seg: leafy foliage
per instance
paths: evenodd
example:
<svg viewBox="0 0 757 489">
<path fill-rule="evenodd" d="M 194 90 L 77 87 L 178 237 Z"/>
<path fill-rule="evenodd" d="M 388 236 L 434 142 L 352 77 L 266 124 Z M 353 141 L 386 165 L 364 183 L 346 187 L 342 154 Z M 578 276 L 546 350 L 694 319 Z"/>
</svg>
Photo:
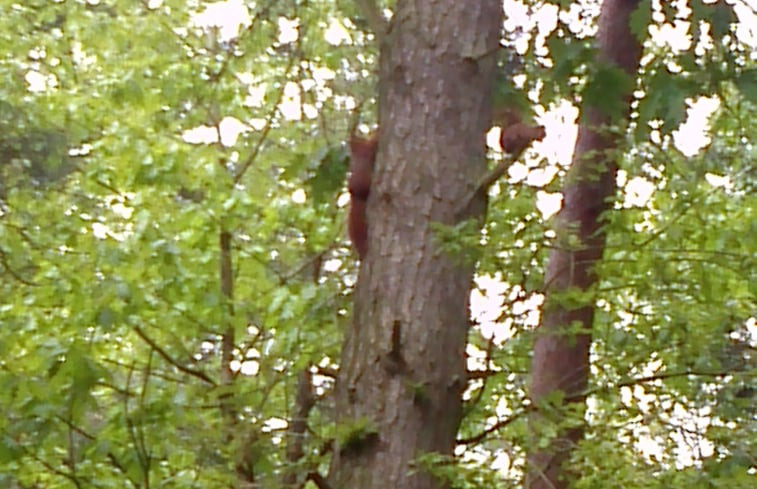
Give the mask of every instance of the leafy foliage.
<svg viewBox="0 0 757 489">
<path fill-rule="evenodd" d="M 234 32 L 199 22 L 215 5 L 207 2 L 114 0 L 106 2 L 4 2 L 0 7 L 0 291 L 0 487 L 232 487 L 242 479 L 277 488 L 287 467 L 324 472 L 332 436 L 373 435 L 369 426 L 333 428 L 329 417 L 331 388 L 356 273 L 343 230 L 344 141 L 355 106 L 374 112 L 376 53 L 365 22 L 350 2 L 267 1 L 251 4 Z M 588 408 L 554 421 L 568 425 L 587 418 L 590 430 L 574 459 L 579 487 L 682 487 L 746 487 L 754 461 L 754 254 L 755 216 L 754 167 L 755 69 L 745 46 L 734 36 L 733 11 L 724 3 L 691 2 L 691 35 L 707 23 L 714 47 L 679 51 L 655 44 L 639 77 L 634 125 L 621 165 L 627 182 L 638 177 L 655 187 L 646 203 L 627 204 L 628 186 L 621 186 L 615 211 L 605 217 L 610 244 L 598 272 L 602 285 L 587 299 L 598 305 Z M 479 261 L 479 275 L 497 277 L 505 290 L 489 306 L 497 309 L 494 319 L 472 328 L 469 350 L 472 369 L 457 464 L 421 455 L 418 465 L 461 487 L 517 486 L 524 447 L 528 356 L 549 249 L 559 244 L 535 204 L 541 188 L 511 177 L 492 198 L 483 236 L 439 232 L 444 249 Z M 500 86 L 508 105 L 536 100 L 539 115 L 561 100 L 608 99 L 624 78 L 594 62 L 589 38 L 561 20 L 547 39 L 532 37 L 513 72 L 523 83 Z M 692 158 L 682 156 L 670 135 L 687 117 L 687 104 L 705 94 L 721 101 L 709 131 L 713 143 Z M 288 432 L 296 408 L 296 374 L 307 368 L 315 374 L 318 400 L 304 435 Z M 220 232 L 230 232 L 232 293 L 222 287 Z M 671 10 L 637 18 L 640 30 L 672 22 L 681 13 Z M 542 188 L 553 191 L 560 186 L 565 167 L 546 161 L 529 162 L 531 173 L 553 165 L 556 177 Z M 293 461 L 286 453 L 297 437 L 304 438 L 304 457 Z M 514 46 L 518 32 L 508 32 L 506 46 Z M 559 431 L 547 422 L 542 436 Z M 487 462 L 507 460 L 494 471 Z"/>
</svg>

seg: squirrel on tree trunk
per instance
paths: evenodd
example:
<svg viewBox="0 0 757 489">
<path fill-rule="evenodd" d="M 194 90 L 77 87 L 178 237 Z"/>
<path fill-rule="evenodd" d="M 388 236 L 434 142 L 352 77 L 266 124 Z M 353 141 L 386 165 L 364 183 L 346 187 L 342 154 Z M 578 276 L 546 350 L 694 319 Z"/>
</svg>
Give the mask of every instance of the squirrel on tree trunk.
<svg viewBox="0 0 757 489">
<path fill-rule="evenodd" d="M 352 136 L 349 141 L 350 163 L 350 175 L 348 181 L 348 188 L 351 198 L 348 219 L 348 233 L 354 247 L 360 259 L 364 258 L 368 248 L 368 229 L 366 217 L 367 201 L 369 196 L 372 177 L 378 146 L 378 135 L 374 134 L 371 138 L 367 139 Z"/>
</svg>

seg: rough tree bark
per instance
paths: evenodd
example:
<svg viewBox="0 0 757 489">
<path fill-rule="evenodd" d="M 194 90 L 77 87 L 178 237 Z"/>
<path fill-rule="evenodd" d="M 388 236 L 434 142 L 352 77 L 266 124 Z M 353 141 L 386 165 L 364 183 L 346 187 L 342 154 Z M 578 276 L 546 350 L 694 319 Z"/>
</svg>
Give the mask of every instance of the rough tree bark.
<svg viewBox="0 0 757 489">
<path fill-rule="evenodd" d="M 491 123 L 492 92 L 503 11 L 500 0 L 465 2 L 457 0 L 399 0 L 383 39 L 380 56 L 379 109 L 380 139 L 375 174 L 368 203 L 368 251 L 362 263 L 356 291 L 353 324 L 346 333 L 336 391 L 335 411 L 340 433 L 333 451 L 328 484 L 333 489 L 433 489 L 445 486 L 420 470 L 412 473 L 412 462 L 426 451 L 451 455 L 461 416 L 461 393 L 465 386 L 464 351 L 469 322 L 468 300 L 474 267 L 437 251 L 430 223 L 454 224 L 459 218 L 459 206 L 485 172 L 485 134 Z M 344 431 L 366 422 L 369 429 L 347 436 Z M 483 199 L 471 211 L 470 217 L 482 217 L 484 206 Z"/>
<path fill-rule="evenodd" d="M 537 406 L 556 391 L 562 391 L 564 402 L 584 402 L 583 394 L 587 388 L 594 303 L 573 309 L 558 302 L 554 296 L 572 289 L 587 291 L 597 282 L 593 267 L 603 254 L 606 234 L 602 227 L 602 214 L 611 207 L 610 197 L 615 193 L 619 137 L 601 129 L 612 124 L 624 125 L 630 112 L 631 90 L 620 95 L 626 110 L 614 120 L 598 107 L 596 101 L 585 101 L 571 168 L 568 173 L 563 206 L 556 219 L 555 227 L 560 245 L 550 254 L 545 275 L 546 298 L 542 322 L 537 331 L 532 360 L 531 399 Z M 631 77 L 635 77 L 641 54 L 641 43 L 630 30 L 630 16 L 639 5 L 641 0 L 605 0 L 602 5 L 597 36 L 598 61 L 614 64 Z M 535 449 L 528 454 L 528 472 L 526 486 L 530 489 L 560 489 L 568 487 L 571 472 L 562 464 L 567 460 L 574 445 L 582 437 L 583 429 L 576 428 L 564 431 L 543 450 Z M 535 427 L 546 420 L 546 414 L 537 409 L 532 419 Z M 569 235 L 578 239 L 579 247 L 566 247 Z"/>
</svg>

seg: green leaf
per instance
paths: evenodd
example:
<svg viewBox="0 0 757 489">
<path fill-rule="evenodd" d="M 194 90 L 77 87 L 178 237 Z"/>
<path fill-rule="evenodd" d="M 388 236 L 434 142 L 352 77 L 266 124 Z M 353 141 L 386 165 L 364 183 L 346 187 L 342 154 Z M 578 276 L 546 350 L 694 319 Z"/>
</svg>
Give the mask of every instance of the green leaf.
<svg viewBox="0 0 757 489">
<path fill-rule="evenodd" d="M 0 436 L 0 464 L 7 464 L 20 459 L 23 455 L 23 451 L 16 441 L 7 436 Z"/>
<path fill-rule="evenodd" d="M 314 204 L 320 204 L 333 202 L 339 190 L 343 188 L 349 163 L 347 154 L 342 146 L 331 146 L 322 148 L 315 156 L 316 166 L 311 176 L 305 182 L 309 189 L 309 193 L 313 200 Z"/>
<path fill-rule="evenodd" d="M 630 22 L 631 31 L 635 36 L 638 41 L 643 42 L 648 36 L 648 28 L 652 20 L 652 8 L 650 0 L 644 0 L 639 2 L 639 4 L 632 14 Z"/>
<path fill-rule="evenodd" d="M 606 115 L 610 116 L 612 120 L 616 120 L 624 114 L 628 109 L 625 102 L 625 94 L 630 93 L 634 85 L 634 80 L 630 77 L 622 70 L 615 66 L 601 65 L 589 80 L 583 92 L 583 99 L 588 106 L 596 108 Z"/>
<path fill-rule="evenodd" d="M 749 69 L 737 74 L 733 81 L 736 86 L 744 98 L 751 103 L 757 105 L 757 68 Z"/>
</svg>

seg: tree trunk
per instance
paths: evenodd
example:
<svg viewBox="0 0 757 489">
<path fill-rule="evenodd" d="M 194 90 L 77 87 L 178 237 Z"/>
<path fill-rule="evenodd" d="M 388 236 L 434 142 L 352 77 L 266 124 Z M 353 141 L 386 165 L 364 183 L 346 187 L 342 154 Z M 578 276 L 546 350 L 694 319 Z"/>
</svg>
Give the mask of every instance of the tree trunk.
<svg viewBox="0 0 757 489">
<path fill-rule="evenodd" d="M 468 301 L 474 266 L 437 251 L 430 223 L 456 224 L 461 204 L 485 171 L 485 134 L 489 126 L 502 14 L 501 0 L 466 2 L 455 0 L 419 1 L 399 0 L 380 50 L 379 112 L 380 133 L 376 169 L 368 202 L 368 244 L 356 289 L 353 324 L 346 334 L 335 395 L 338 432 L 329 475 L 331 489 L 429 489 L 446 486 L 421 470 L 413 472 L 413 461 L 422 453 L 452 454 L 461 415 L 461 394 L 466 385 L 464 352 L 469 322 Z M 471 217 L 481 217 L 485 206 L 482 200 Z"/>
<path fill-rule="evenodd" d="M 605 244 L 605 232 L 602 227 L 602 214 L 611 207 L 610 198 L 615 194 L 619 137 L 601 129 L 614 123 L 622 126 L 630 111 L 631 90 L 620 95 L 623 105 L 626 109 L 614 119 L 598 108 L 596 101 L 585 100 L 571 168 L 568 173 L 563 206 L 556 219 L 555 227 L 559 244 L 549 257 L 545 277 L 546 298 L 542 322 L 536 335 L 532 360 L 531 400 L 538 407 L 557 391 L 562 392 L 564 403 L 583 402 L 588 380 L 591 334 L 594 312 L 594 301 L 572 308 L 558 301 L 555 296 L 570 290 L 588 291 L 597 281 L 592 267 L 601 259 Z M 614 64 L 631 77 L 635 77 L 641 54 L 641 43 L 630 30 L 630 16 L 639 5 L 641 0 L 605 0 L 602 5 L 597 36 L 599 61 Z M 527 487 L 531 489 L 560 489 L 568 487 L 569 471 L 563 466 L 576 442 L 582 437 L 583 429 L 579 427 L 563 431 L 542 450 L 533 449 L 528 456 Z M 546 414 L 537 409 L 532 419 L 536 433 L 540 423 L 559 420 L 548 420 Z M 577 238 L 578 246 L 568 246 L 569 237 Z"/>
</svg>

